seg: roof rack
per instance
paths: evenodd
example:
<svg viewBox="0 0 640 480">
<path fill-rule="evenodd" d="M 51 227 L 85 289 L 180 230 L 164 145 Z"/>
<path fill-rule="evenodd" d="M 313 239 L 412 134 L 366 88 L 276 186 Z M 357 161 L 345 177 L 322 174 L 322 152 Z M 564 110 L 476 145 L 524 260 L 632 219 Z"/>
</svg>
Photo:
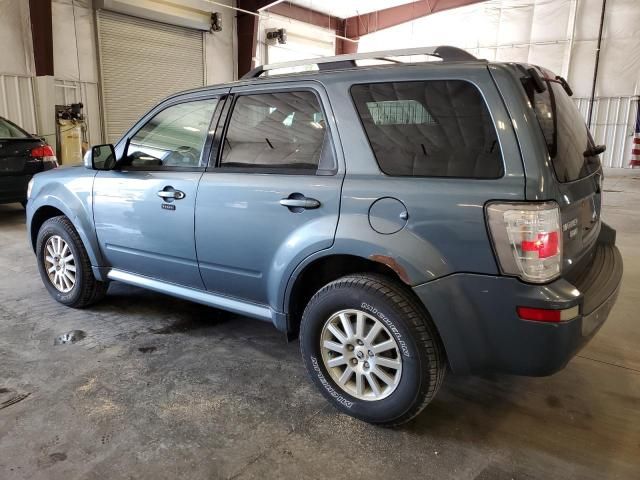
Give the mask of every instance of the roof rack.
<svg viewBox="0 0 640 480">
<path fill-rule="evenodd" d="M 445 61 L 462 61 L 477 60 L 477 58 L 466 51 L 456 47 L 450 46 L 437 46 L 435 47 L 423 47 L 404 49 L 349 54 L 327 57 L 323 57 L 279 63 L 258 66 L 244 75 L 241 79 L 257 78 L 267 71 L 309 65 L 317 65 L 319 70 L 336 70 L 357 67 L 356 60 L 383 60 L 391 62 L 401 63 L 391 57 L 422 55 L 437 57 Z"/>
</svg>

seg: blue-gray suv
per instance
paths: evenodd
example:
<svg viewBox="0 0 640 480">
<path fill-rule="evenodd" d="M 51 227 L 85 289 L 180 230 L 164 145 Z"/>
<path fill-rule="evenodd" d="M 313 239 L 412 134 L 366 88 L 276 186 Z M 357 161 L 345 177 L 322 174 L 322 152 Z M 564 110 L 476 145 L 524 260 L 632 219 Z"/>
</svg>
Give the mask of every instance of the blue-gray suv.
<svg viewBox="0 0 640 480">
<path fill-rule="evenodd" d="M 31 183 L 27 210 L 29 235 L 45 287 L 58 302 L 80 309 L 104 297 L 110 280 L 123 282 L 271 322 L 291 339 L 299 335 L 303 359 L 310 376 L 324 396 L 341 411 L 371 423 L 396 426 L 416 416 L 436 394 L 448 368 L 454 373 L 500 372 L 523 375 L 548 375 L 562 368 L 602 325 L 615 302 L 622 276 L 622 259 L 615 245 L 615 232 L 601 221 L 602 170 L 599 157 L 605 146 L 595 145 L 571 97 L 566 80 L 534 65 L 485 62 L 451 47 L 352 55 L 312 60 L 314 70 L 301 62 L 259 67 L 237 82 L 184 92 L 167 98 L 145 115 L 114 145 L 94 146 L 81 168 L 64 168 L 36 175 Z M 400 56 L 417 53 L 439 61 L 399 63 Z"/>
</svg>

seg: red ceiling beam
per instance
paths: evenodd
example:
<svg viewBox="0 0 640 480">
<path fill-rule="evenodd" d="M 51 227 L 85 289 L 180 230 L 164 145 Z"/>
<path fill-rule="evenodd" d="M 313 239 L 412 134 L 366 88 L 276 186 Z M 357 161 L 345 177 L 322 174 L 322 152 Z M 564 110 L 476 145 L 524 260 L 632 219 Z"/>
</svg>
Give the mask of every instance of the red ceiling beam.
<svg viewBox="0 0 640 480">
<path fill-rule="evenodd" d="M 446 10 L 481 2 L 486 0 L 422 0 L 351 17 L 345 19 L 345 36 L 354 40 L 368 34 L 404 23 L 435 13 Z"/>
<path fill-rule="evenodd" d="M 342 29 L 343 25 L 343 20 L 337 17 L 328 15 L 326 14 L 287 2 L 288 3 L 279 3 L 266 9 L 268 12 L 286 17 L 303 22 L 328 29 L 334 30 Z"/>
</svg>

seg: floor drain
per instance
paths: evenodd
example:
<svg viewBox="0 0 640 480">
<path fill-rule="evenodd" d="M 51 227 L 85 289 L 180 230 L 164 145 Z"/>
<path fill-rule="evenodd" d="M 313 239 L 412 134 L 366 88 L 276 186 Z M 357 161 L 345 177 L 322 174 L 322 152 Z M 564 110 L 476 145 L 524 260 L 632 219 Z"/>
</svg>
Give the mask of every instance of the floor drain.
<svg viewBox="0 0 640 480">
<path fill-rule="evenodd" d="M 60 345 L 78 342 L 86 337 L 86 333 L 81 330 L 72 330 L 72 331 L 62 334 L 55 338 L 54 345 Z"/>
</svg>

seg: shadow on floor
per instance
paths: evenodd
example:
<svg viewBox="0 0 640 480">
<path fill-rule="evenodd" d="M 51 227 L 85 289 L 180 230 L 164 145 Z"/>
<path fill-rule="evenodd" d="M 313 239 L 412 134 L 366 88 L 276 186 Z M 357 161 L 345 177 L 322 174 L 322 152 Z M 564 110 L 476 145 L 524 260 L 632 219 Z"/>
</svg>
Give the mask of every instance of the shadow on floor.
<svg viewBox="0 0 640 480">
<path fill-rule="evenodd" d="M 13 204 L 0 204 L 0 229 L 6 226 L 13 226 L 23 224 L 25 224 L 26 219 L 25 210 L 20 204 L 17 203 Z"/>
</svg>

